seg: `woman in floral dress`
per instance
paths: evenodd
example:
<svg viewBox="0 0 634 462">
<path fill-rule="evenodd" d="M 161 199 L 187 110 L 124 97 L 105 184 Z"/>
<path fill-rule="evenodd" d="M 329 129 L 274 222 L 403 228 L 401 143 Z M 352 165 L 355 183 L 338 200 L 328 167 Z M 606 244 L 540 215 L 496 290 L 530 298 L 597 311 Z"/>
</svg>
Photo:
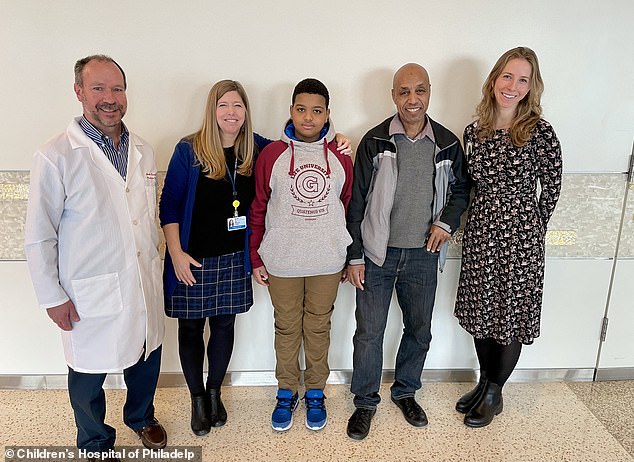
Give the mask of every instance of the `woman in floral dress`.
<svg viewBox="0 0 634 462">
<path fill-rule="evenodd" d="M 544 272 L 544 243 L 547 224 L 553 212 L 560 193 L 562 165 L 560 144 L 551 125 L 541 117 L 542 109 L 540 103 L 543 86 L 536 54 L 528 48 L 518 47 L 505 52 L 495 64 L 483 86 L 483 97 L 476 110 L 476 120 L 464 130 L 464 142 L 474 193 L 464 234 L 462 264 L 455 313 L 461 326 L 473 336 L 481 373 L 478 385 L 457 402 L 456 409 L 465 414 L 464 423 L 471 427 L 487 426 L 503 409 L 502 388 L 516 366 L 523 344 L 531 344 L 539 334 Z"/>
</svg>

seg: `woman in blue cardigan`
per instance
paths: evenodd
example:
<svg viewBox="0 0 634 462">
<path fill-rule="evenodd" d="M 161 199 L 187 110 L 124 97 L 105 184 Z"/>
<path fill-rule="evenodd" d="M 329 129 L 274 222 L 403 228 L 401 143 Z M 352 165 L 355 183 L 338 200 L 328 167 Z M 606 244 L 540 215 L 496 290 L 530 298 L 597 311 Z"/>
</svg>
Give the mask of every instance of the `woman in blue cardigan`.
<svg viewBox="0 0 634 462">
<path fill-rule="evenodd" d="M 253 163 L 258 150 L 270 142 L 253 133 L 248 98 L 242 85 L 235 81 L 223 80 L 216 83 L 209 92 L 201 129 L 179 142 L 170 161 L 160 202 L 160 218 L 167 244 L 164 273 L 165 309 L 168 316 L 178 318 L 178 341 L 180 361 L 192 400 L 191 429 L 197 435 L 207 434 L 212 426 L 222 426 L 226 422 L 227 414 L 220 397 L 220 388 L 232 354 L 236 314 L 248 311 L 253 301 L 247 240 L 246 215 L 254 195 Z M 209 370 L 205 385 L 202 380 L 205 348 L 203 335 L 206 319 L 209 323 L 210 334 L 207 350 Z"/>
</svg>

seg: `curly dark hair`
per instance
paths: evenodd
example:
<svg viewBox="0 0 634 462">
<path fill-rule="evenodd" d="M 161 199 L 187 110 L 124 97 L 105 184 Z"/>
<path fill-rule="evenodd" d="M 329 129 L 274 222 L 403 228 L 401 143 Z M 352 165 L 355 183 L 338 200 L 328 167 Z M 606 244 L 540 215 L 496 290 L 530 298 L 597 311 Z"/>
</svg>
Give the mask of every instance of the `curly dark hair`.
<svg viewBox="0 0 634 462">
<path fill-rule="evenodd" d="M 296 96 L 302 93 L 315 94 L 323 96 L 325 99 L 327 109 L 329 105 L 329 93 L 325 85 L 320 81 L 316 79 L 312 78 L 308 78 L 301 81 L 295 86 L 292 97 L 292 104 L 295 104 Z"/>
</svg>

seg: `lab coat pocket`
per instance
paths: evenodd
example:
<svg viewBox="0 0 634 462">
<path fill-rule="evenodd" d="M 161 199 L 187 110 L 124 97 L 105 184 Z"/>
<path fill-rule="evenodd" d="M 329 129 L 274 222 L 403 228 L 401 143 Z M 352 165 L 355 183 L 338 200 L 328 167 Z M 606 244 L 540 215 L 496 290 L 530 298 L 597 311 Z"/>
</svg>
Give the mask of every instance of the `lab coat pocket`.
<svg viewBox="0 0 634 462">
<path fill-rule="evenodd" d="M 120 313 L 123 309 L 123 305 L 119 277 L 118 273 L 109 273 L 88 278 L 72 280 L 73 289 L 75 296 L 75 301 L 76 309 L 81 319 L 101 318 L 114 316 Z"/>
</svg>

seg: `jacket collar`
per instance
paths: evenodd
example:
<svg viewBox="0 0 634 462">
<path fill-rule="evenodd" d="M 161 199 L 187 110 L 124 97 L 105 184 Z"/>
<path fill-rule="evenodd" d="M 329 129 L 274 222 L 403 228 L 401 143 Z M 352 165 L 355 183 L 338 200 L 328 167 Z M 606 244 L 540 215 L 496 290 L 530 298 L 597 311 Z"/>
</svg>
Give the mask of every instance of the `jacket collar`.
<svg viewBox="0 0 634 462">
<path fill-rule="evenodd" d="M 400 134 L 407 136 L 404 126 L 397 112 L 392 119 L 389 125 L 389 136 L 392 137 L 395 135 Z M 425 114 L 425 121 L 424 128 L 412 139 L 419 140 L 428 137 L 431 141 L 435 143 L 435 138 L 433 130 L 431 126 L 430 118 Z"/>
</svg>

